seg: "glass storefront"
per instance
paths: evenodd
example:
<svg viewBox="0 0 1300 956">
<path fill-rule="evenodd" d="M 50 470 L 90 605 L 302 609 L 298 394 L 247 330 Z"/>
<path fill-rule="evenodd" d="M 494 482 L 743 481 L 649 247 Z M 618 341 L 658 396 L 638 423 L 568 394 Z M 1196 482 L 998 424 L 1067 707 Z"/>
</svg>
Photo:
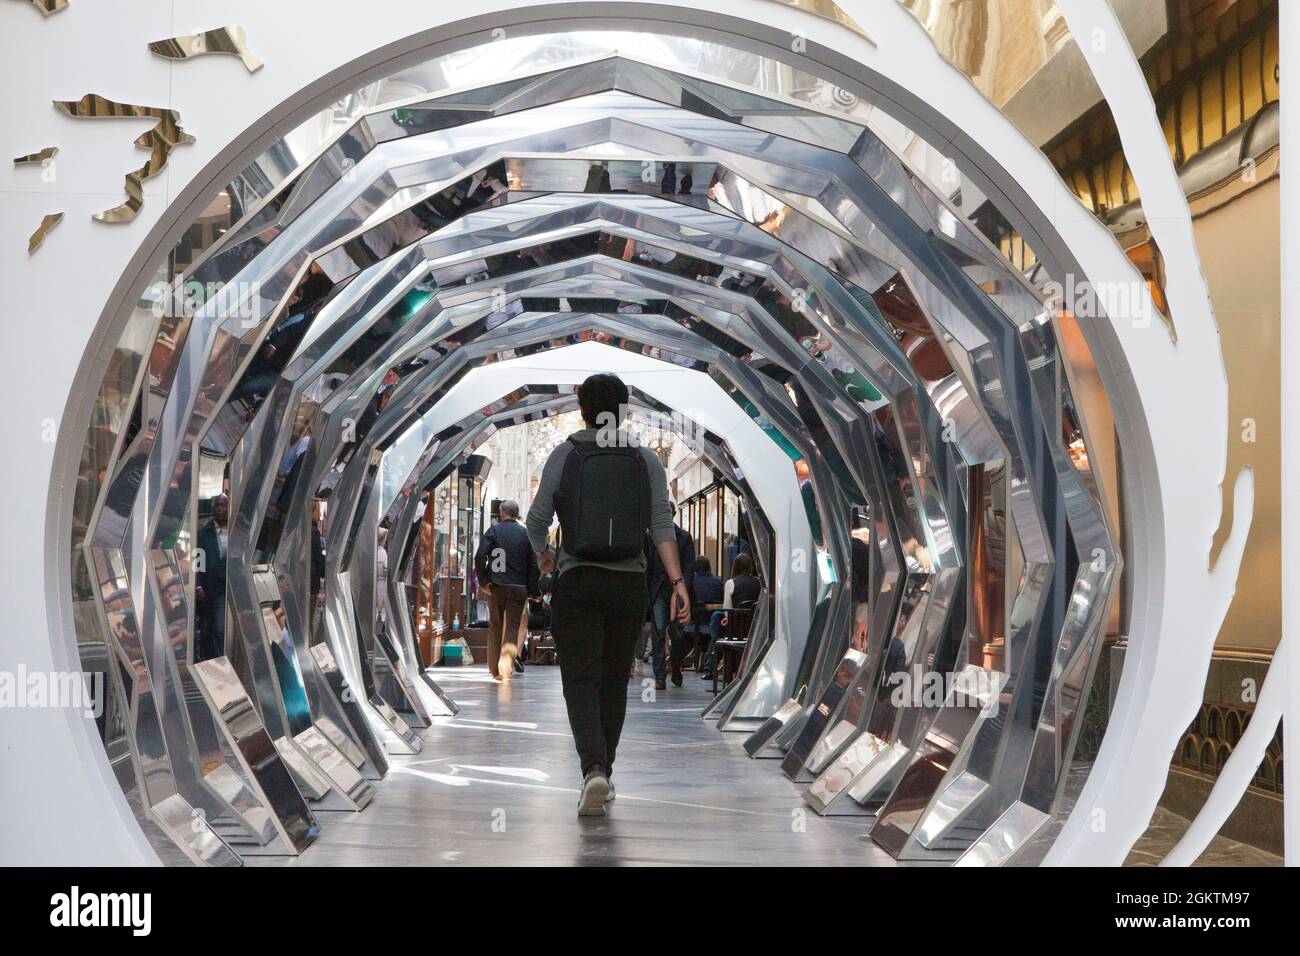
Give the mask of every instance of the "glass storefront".
<svg viewBox="0 0 1300 956">
<path fill-rule="evenodd" d="M 707 557 L 714 572 L 725 579 L 730 573 L 731 564 L 737 554 L 749 547 L 745 530 L 746 520 L 739 495 L 716 479 L 678 504 L 678 524 L 691 535 L 695 545 L 696 555 Z"/>
</svg>

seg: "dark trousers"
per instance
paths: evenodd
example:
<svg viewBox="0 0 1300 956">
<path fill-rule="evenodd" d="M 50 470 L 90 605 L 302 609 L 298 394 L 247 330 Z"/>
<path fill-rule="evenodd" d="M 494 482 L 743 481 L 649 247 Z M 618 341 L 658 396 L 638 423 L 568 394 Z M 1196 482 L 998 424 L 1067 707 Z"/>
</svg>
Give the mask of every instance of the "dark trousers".
<svg viewBox="0 0 1300 956">
<path fill-rule="evenodd" d="M 492 585 L 488 599 L 489 615 L 487 666 L 491 676 L 497 676 L 498 662 L 504 646 L 508 646 L 517 654 L 517 645 L 527 599 L 527 590 L 525 586 Z"/>
<path fill-rule="evenodd" d="M 557 580 L 552 598 L 552 634 L 556 645 L 568 715 L 583 774 L 597 768 L 611 773 L 627 707 L 627 691 L 633 647 L 644 620 L 647 602 L 645 573 L 616 571 L 590 566 L 580 566 L 566 570 Z"/>
<path fill-rule="evenodd" d="M 708 647 L 707 656 L 703 669 L 711 672 L 715 666 L 716 658 L 716 644 L 720 637 L 722 630 L 722 620 L 726 615 L 726 610 L 717 610 L 712 613 L 708 627 L 707 634 Z M 701 634 L 701 640 L 705 635 Z"/>
<path fill-rule="evenodd" d="M 196 642 L 194 652 L 194 662 L 198 662 L 215 658 L 225 654 L 225 595 L 223 590 L 217 597 L 206 596 L 204 601 L 196 602 Z"/>
<path fill-rule="evenodd" d="M 673 591 L 671 586 L 665 582 L 654 597 L 652 611 L 653 621 L 652 652 L 653 672 L 656 679 L 666 679 L 668 675 L 668 666 L 670 662 L 673 674 L 680 674 L 685 653 L 685 641 L 680 628 L 676 621 L 672 620 L 670 614 Z M 665 653 L 665 644 L 669 645 L 668 654 Z"/>
</svg>

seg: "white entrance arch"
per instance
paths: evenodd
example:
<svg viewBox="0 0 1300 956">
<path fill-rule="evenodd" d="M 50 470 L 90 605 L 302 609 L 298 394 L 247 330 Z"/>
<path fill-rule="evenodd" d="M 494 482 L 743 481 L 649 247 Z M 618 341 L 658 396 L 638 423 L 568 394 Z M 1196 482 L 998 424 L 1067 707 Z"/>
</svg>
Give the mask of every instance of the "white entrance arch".
<svg viewBox="0 0 1300 956">
<path fill-rule="evenodd" d="M 58 177 L 46 190 L 5 193 L 6 223 L 34 223 L 59 204 L 68 219 L 30 260 L 11 235 L 0 252 L 0 276 L 10 300 L 8 354 L 15 356 L 4 382 L 6 448 L 27 466 L 14 475 L 6 500 L 7 538 L 41 545 L 9 549 L 0 568 L 15 595 L 0 669 L 78 670 L 66 588 L 71 484 L 91 402 L 133 296 L 151 279 L 150 264 L 236 168 L 256 154 L 292 116 L 302 118 L 361 81 L 446 47 L 547 19 L 553 24 L 654 22 L 657 28 L 725 32 L 742 42 L 802 49 L 788 54 L 850 90 L 891 100 L 984 179 L 980 185 L 1023 215 L 1023 231 L 1051 264 L 1098 282 L 1134 283 L 1136 274 L 1108 232 L 1077 204 L 1046 159 L 938 55 L 925 32 L 892 0 L 841 4 L 877 41 L 874 46 L 850 30 L 767 0 L 741 0 L 730 18 L 682 2 L 571 4 L 514 9 L 511 3 L 469 0 L 452 10 L 412 1 L 389 4 L 389 19 L 356 16 L 343 0 L 287 0 L 238 10 L 251 44 L 268 66 L 250 78 L 223 57 L 172 65 L 138 55 L 174 21 L 191 15 L 185 4 L 138 4 L 127 13 L 84 3 L 52 21 L 14 17 L 13 56 L 0 66 L 7 89 L 33 91 L 15 104 L 9 129 L 23 129 L 32 143 L 63 142 Z M 1118 862 L 1145 825 L 1158 797 L 1171 747 L 1197 700 L 1212 641 L 1231 596 L 1250 511 L 1249 478 L 1236 484 L 1236 524 L 1215 570 L 1208 569 L 1209 544 L 1218 522 L 1226 436 L 1226 386 L 1213 318 L 1194 294 L 1200 276 L 1193 249 L 1164 243 L 1171 289 L 1191 289 L 1187 302 L 1173 301 L 1181 335 L 1176 346 L 1158 325 L 1116 324 L 1085 330 L 1102 366 L 1124 448 L 1134 571 L 1130 652 L 1110 732 L 1069 835 L 1103 809 L 1107 828 L 1061 845 L 1061 861 Z M 70 712 L 30 710 L 6 714 L 2 743 L 17 772 L 0 775 L 0 798 L 7 805 L 3 844 L 16 862 L 141 863 L 155 860 L 114 780 L 92 723 Z M 117 124 L 73 124 L 49 110 L 48 101 L 110 88 L 114 98 L 178 108 L 199 142 L 174 152 L 167 174 L 146 184 L 144 210 L 132 225 L 113 228 L 90 220 L 89 213 L 119 201 L 120 172 L 93 166 L 89 157 L 131 158 Z M 1103 88 L 1129 89 L 1135 63 L 1117 35 L 1109 58 L 1095 64 Z M 1143 96 L 1113 105 L 1122 133 L 1142 120 Z M 1076 30 L 1085 4 L 1066 8 Z M 1186 219 L 1175 203 L 1160 215 Z M 1160 192 L 1142 183 L 1150 203 Z"/>
</svg>

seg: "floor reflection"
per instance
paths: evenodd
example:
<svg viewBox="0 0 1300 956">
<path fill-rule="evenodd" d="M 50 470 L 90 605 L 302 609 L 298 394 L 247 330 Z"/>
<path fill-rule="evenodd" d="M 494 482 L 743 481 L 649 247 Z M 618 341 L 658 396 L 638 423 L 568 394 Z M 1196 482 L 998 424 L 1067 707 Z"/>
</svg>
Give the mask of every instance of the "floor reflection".
<svg viewBox="0 0 1300 956">
<path fill-rule="evenodd" d="M 743 735 L 722 734 L 698 716 L 711 697 L 707 683 L 688 671 L 685 686 L 651 694 L 648 701 L 630 687 L 629 712 L 614 777 L 619 792 L 606 818 L 577 818 L 575 808 L 580 782 L 556 667 L 532 667 L 506 687 L 493 683 L 482 666 L 437 671 L 437 677 L 462 706 L 462 716 L 438 720 L 424 732 L 426 745 L 420 756 L 396 757 L 375 801 L 361 814 L 329 813 L 320 839 L 302 857 L 249 860 L 252 865 L 884 865 L 894 864 L 881 850 L 860 840 L 864 821 L 823 819 L 805 808 L 796 788 L 767 761 L 751 761 L 742 750 Z"/>
</svg>

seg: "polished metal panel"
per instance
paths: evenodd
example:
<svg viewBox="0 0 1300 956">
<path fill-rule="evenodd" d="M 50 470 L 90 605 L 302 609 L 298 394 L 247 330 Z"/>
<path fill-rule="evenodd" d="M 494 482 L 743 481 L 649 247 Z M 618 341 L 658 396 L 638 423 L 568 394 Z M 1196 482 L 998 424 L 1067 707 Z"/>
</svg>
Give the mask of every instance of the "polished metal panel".
<svg viewBox="0 0 1300 956">
<path fill-rule="evenodd" d="M 28 245 L 28 255 L 32 254 L 41 247 L 50 232 L 63 221 L 65 213 L 60 212 L 45 215 L 41 223 L 29 238 Z"/>
<path fill-rule="evenodd" d="M 319 805 L 332 790 L 332 785 L 301 749 L 295 746 L 294 742 L 286 738 L 280 738 L 275 741 L 276 749 L 303 796 L 312 804 Z"/>
<path fill-rule="evenodd" d="M 493 422 L 506 420 L 513 424 L 536 417 L 539 412 L 547 416 L 576 408 L 576 397 L 569 393 L 557 399 L 543 395 L 532 398 L 525 398 L 503 408 L 499 402 L 489 406 L 497 411 L 487 420 L 478 423 L 473 416 L 454 427 L 452 431 L 470 428 L 479 436 L 467 442 L 465 434 L 440 446 L 438 450 L 448 449 L 436 458 L 421 457 L 422 468 L 418 467 L 404 487 L 402 494 L 407 502 L 399 514 L 397 527 L 409 534 L 415 505 L 423 489 L 435 486 L 493 430 Z M 714 464 L 725 464 L 725 455 L 709 436 L 701 438 L 697 432 L 689 430 L 678 435 Z M 632 387 L 628 420 L 635 421 L 646 411 L 662 413 L 669 409 Z M 731 468 L 740 484 L 739 492 L 746 502 L 756 527 L 761 527 L 767 521 L 738 469 Z M 756 643 L 764 642 L 768 630 L 765 620 L 757 620 L 752 630 Z M 677 420 L 654 417 L 653 421 L 677 431 Z M 399 537 L 388 546 L 400 555 L 405 537 Z M 404 603 L 399 608 L 399 613 L 406 615 Z M 507 400 L 515 398 L 527 389 L 513 394 Z"/>
<path fill-rule="evenodd" d="M 46 16 L 59 12 L 68 7 L 70 0 L 30 0 L 28 1 Z"/>
<path fill-rule="evenodd" d="M 347 799 L 354 810 L 362 810 L 374 798 L 374 791 L 354 765 L 347 760 L 322 732 L 313 726 L 303 731 L 295 738 L 296 742 L 316 764 L 335 789 Z"/>
<path fill-rule="evenodd" d="M 303 393 L 342 356 L 349 354 L 379 319 L 372 311 L 399 293 L 376 269 L 360 277 L 323 306 L 277 383 L 262 402 L 254 421 L 238 444 L 231 468 L 232 494 L 238 503 L 231 537 L 230 592 L 236 613 L 232 622 L 251 661 L 268 661 L 260 670 L 267 688 L 275 687 L 273 672 L 260 641 L 260 599 L 248 589 L 254 584 L 275 604 L 294 647 L 313 722 L 328 721 L 351 740 L 353 752 L 362 747 L 376 754 L 382 750 L 374 739 L 362 742 L 362 736 L 372 733 L 367 725 L 355 725 L 343 711 L 343 703 L 325 691 L 308 648 L 317 636 L 307 633 L 312 601 L 306 578 L 310 525 L 297 518 L 302 514 L 291 496 L 296 485 L 308 485 L 279 465 L 298 453 L 295 469 L 312 461 L 296 444 L 291 451 L 288 436 L 311 404 Z M 268 705 L 279 715 L 284 711 L 283 694 L 267 689 Z M 267 575 L 249 561 L 268 559 L 277 569 L 276 577 Z M 273 527 L 266 514 L 274 508 L 280 516 Z M 379 777 L 383 764 L 368 769 L 368 775 Z"/>
<path fill-rule="evenodd" d="M 870 733 L 861 733 L 852 738 L 852 742 L 842 749 L 829 765 L 821 769 L 813 782 L 802 794 L 804 800 L 820 814 L 836 813 L 850 815 L 860 815 L 868 812 L 861 802 L 854 800 L 844 801 L 840 799 L 855 781 L 862 781 L 867 769 L 877 764 L 877 759 L 889 746 L 884 740 Z"/>
<path fill-rule="evenodd" d="M 743 747 L 751 758 L 764 755 L 764 750 L 769 747 L 782 730 L 801 714 L 803 706 L 799 699 L 789 699 L 770 717 L 766 719 L 762 725 L 747 736 Z M 773 756 L 781 756 L 779 751 Z"/>
<path fill-rule="evenodd" d="M 173 37 L 148 43 L 150 51 L 164 58 L 183 60 L 206 54 L 227 54 L 239 57 L 251 74 L 265 65 L 248 48 L 245 28 L 240 25 L 229 25 L 198 33 Z"/>
<path fill-rule="evenodd" d="M 482 347 L 482 351 L 490 352 L 493 351 L 493 347 L 489 346 L 485 346 L 487 347 Z M 464 359 L 465 352 L 462 351 L 457 353 Z M 393 407 L 398 407 L 397 405 Z"/>
<path fill-rule="evenodd" d="M 310 845 L 319 831 L 319 826 L 299 791 L 233 669 L 225 657 L 196 663 L 194 670 L 197 686 L 219 720 L 219 724 L 238 760 L 245 777 L 253 786 L 261 800 L 272 812 L 271 821 L 287 853 L 298 853 Z"/>
<path fill-rule="evenodd" d="M 352 589 L 352 600 L 361 628 L 358 636 L 363 645 L 362 652 L 368 657 L 377 685 L 385 698 L 396 705 L 416 726 L 425 727 L 430 724 L 430 713 L 416 687 L 412 672 L 424 669 L 416 658 L 410 669 L 387 629 L 387 616 L 380 613 L 380 602 L 376 600 L 377 574 L 378 526 L 381 510 L 386 505 L 381 495 L 372 489 L 349 535 L 350 545 L 348 562 L 352 569 L 348 579 Z"/>
<path fill-rule="evenodd" d="M 57 146 L 50 146 L 44 148 L 36 153 L 18 157 L 13 160 L 14 165 L 41 165 L 54 158 L 60 150 Z"/>
<path fill-rule="evenodd" d="M 782 771 L 789 779 L 798 779 L 808 759 L 815 744 L 826 732 L 833 714 L 840 706 L 847 690 L 856 680 L 867 660 L 866 654 L 850 647 L 845 653 L 830 682 L 826 684 L 818 698 L 809 719 L 804 723 L 797 738 L 793 741 L 782 763 Z"/>
<path fill-rule="evenodd" d="M 347 114 L 346 128 L 310 156 L 267 154 L 232 185 L 244 215 L 184 276 L 224 288 L 189 314 L 136 325 L 159 344 L 129 350 L 139 374 L 103 399 L 124 410 L 138 393 L 140 427 L 105 455 L 84 534 L 112 647 L 145 678 L 135 696 L 180 714 L 192 607 L 188 577 L 201 462 L 229 465 L 231 508 L 227 644 L 251 708 L 292 754 L 310 753 L 341 793 L 361 792 L 343 764 L 381 776 L 384 748 L 413 753 L 422 740 L 397 709 L 421 723 L 456 708 L 419 665 L 412 624 L 390 573 L 387 616 L 375 591 L 379 527 L 389 527 L 390 572 L 403 559 L 419 494 L 499 426 L 571 406 L 573 397 L 520 387 L 455 423 L 438 406 L 472 368 L 594 339 L 710 376 L 774 442 L 773 466 L 793 469 L 803 494 L 782 516 L 755 501 L 757 555 L 771 589 L 740 677 L 708 708 L 722 730 L 751 730 L 750 755 L 781 754 L 788 775 L 817 774 L 804 798 L 818 810 L 881 808 L 880 837 L 898 854 L 949 860 L 1019 805 L 1048 813 L 1059 795 L 1119 565 L 1100 490 L 1091 475 L 1054 323 L 1054 308 L 992 245 L 967 192 L 933 180 L 926 153 L 877 114 L 880 104 L 842 103 L 824 83 L 766 58 L 737 60 L 715 44 L 648 35 L 631 58 L 580 32 L 544 70 L 526 64 L 537 38 L 504 41 L 478 66 L 447 67 L 424 93 Z M 895 679 L 916 668 L 950 679 L 969 676 L 973 647 L 1006 636 L 1001 720 L 971 720 L 969 706 L 891 699 Z M 206 793 L 193 770 L 212 716 L 192 709 L 155 727 L 146 706 L 135 726 L 144 754 L 188 796 Z M 307 566 L 313 508 L 328 502 L 323 606 L 317 612 Z M 999 578 L 983 556 L 986 511 L 1005 511 L 1004 546 L 1025 572 Z M 723 437 L 707 436 L 699 450 L 746 487 Z M 863 549 L 869 555 L 866 582 L 852 580 Z M 1009 596 L 1002 624 L 984 610 Z M 795 527 L 806 564 L 794 572 Z"/>
<path fill-rule="evenodd" d="M 87 94 L 77 101 L 55 101 L 54 106 L 71 117 L 80 118 L 119 117 L 156 119 L 156 125 L 135 139 L 134 144 L 151 152 L 150 158 L 141 168 L 127 174 L 125 184 L 127 199 L 122 205 L 93 214 L 95 219 L 106 222 L 127 222 L 134 219 L 143 205 L 143 181 L 159 174 L 165 167 L 175 146 L 195 143 L 194 137 L 183 130 L 179 111 L 116 102 L 95 94 Z"/>
<path fill-rule="evenodd" d="M 944 790 L 935 797 L 929 813 L 916 827 L 916 841 L 928 849 L 948 834 L 959 813 L 981 799 L 988 790 L 988 783 L 969 773 L 963 773 Z"/>
<path fill-rule="evenodd" d="M 117 663 L 129 712 L 128 733 L 143 799 L 150 806 L 176 793 L 207 822 L 233 819 L 239 838 L 262 843 L 274 836 L 265 802 L 235 775 L 219 773 L 230 768 L 214 714 L 205 706 L 191 670 L 185 648 L 183 585 L 168 552 L 157 550 L 142 556 L 134 547 L 123 549 L 104 539 L 110 530 L 101 526 L 89 549 L 108 630 L 109 647 Z M 141 592 L 131 593 L 126 567 L 135 569 L 135 579 L 141 582 Z"/>
<path fill-rule="evenodd" d="M 956 861 L 954 865 L 979 867 L 1005 865 L 1052 819 L 1048 814 L 1022 803 L 1017 802 L 1008 807 L 1002 814 Z"/>
<path fill-rule="evenodd" d="M 644 337 L 643 325 L 650 316 L 638 316 L 638 323 L 634 325 L 628 323 L 626 319 L 612 316 L 598 317 L 575 316 L 571 324 L 557 325 L 552 322 L 539 326 L 538 339 L 550 340 L 557 335 L 592 326 L 593 322 L 603 324 L 605 328 L 639 339 Z M 469 349 L 461 349 L 451 353 L 463 359 L 475 354 L 492 355 L 498 353 L 495 344 L 489 341 Z M 397 398 L 388 409 L 399 415 L 403 413 Z M 537 324 L 535 320 L 526 315 L 521 315 L 514 322 Z M 444 369 L 444 374 L 451 375 L 454 369 Z"/>
<path fill-rule="evenodd" d="M 799 9 L 839 24 L 848 28 L 873 44 L 875 43 L 862 27 L 833 0 L 774 0 L 776 2 Z"/>
<path fill-rule="evenodd" d="M 342 704 L 352 727 L 366 726 L 366 719 L 360 702 L 362 698 L 350 686 L 340 670 L 327 643 L 316 643 L 308 650 L 335 698 Z M 364 753 L 356 751 L 350 741 L 336 725 L 323 719 L 318 725 L 339 751 L 347 756 L 349 760 L 363 772 L 370 768 L 376 768 L 378 774 L 369 778 L 374 779 L 387 772 L 388 764 L 380 741 L 369 733 L 362 738 L 368 744 Z"/>
<path fill-rule="evenodd" d="M 200 813 L 196 811 L 178 794 L 173 794 L 150 808 L 150 817 L 193 864 L 226 867 L 242 866 L 242 859 L 212 828 Z"/>
<path fill-rule="evenodd" d="M 402 337 L 375 336 L 374 329 L 384 330 L 399 313 L 408 331 L 419 327 L 406 319 L 404 302 L 420 288 L 418 274 L 394 283 L 400 273 L 383 268 L 373 268 L 350 284 L 346 292 L 334 300 L 344 315 L 356 316 L 360 323 L 350 327 L 338 321 L 331 325 L 328 336 L 344 330 L 348 336 L 333 346 L 326 334 L 305 337 L 291 365 L 307 362 L 313 355 L 322 354 L 331 365 L 313 365 L 294 387 L 297 405 L 285 403 L 286 421 L 307 420 L 312 426 L 302 439 L 309 443 L 298 459 L 301 475 L 296 482 L 298 501 L 310 500 L 332 467 L 334 461 L 320 450 L 338 441 L 348 444 L 342 437 L 357 419 L 339 416 L 344 427 L 331 432 L 331 413 L 352 389 L 363 388 L 368 377 L 381 368 L 386 353 L 401 344 Z M 284 511 L 284 518 L 272 559 L 276 564 L 286 602 L 305 609 L 310 602 L 305 572 L 306 551 L 310 536 L 310 507 L 290 504 Z M 350 678 L 358 686 L 370 686 L 370 653 L 357 665 L 364 669 Z M 345 630 L 344 637 L 351 634 L 348 615 L 332 611 Z M 310 640 L 333 639 L 334 630 L 324 627 L 322 635 L 313 634 Z M 333 368 L 347 367 L 351 372 L 343 382 Z M 266 432 L 281 443 L 277 447 L 284 448 L 282 432 Z M 350 663 L 354 654 L 350 650 L 342 654 L 343 662 Z M 300 611 L 300 627 L 306 628 L 305 618 Z M 378 352 L 371 352 L 380 342 L 382 346 Z"/>
<path fill-rule="evenodd" d="M 871 831 L 873 839 L 899 858 L 923 858 L 946 852 L 955 857 L 976 838 L 983 828 L 960 833 L 961 826 L 969 827 L 981 801 L 989 796 L 990 786 L 979 774 L 968 769 L 970 753 L 976 742 L 971 727 L 1000 717 L 1001 697 L 1008 675 L 969 664 L 956 674 L 939 714 L 934 719 L 898 783 L 878 813 Z"/>
</svg>

